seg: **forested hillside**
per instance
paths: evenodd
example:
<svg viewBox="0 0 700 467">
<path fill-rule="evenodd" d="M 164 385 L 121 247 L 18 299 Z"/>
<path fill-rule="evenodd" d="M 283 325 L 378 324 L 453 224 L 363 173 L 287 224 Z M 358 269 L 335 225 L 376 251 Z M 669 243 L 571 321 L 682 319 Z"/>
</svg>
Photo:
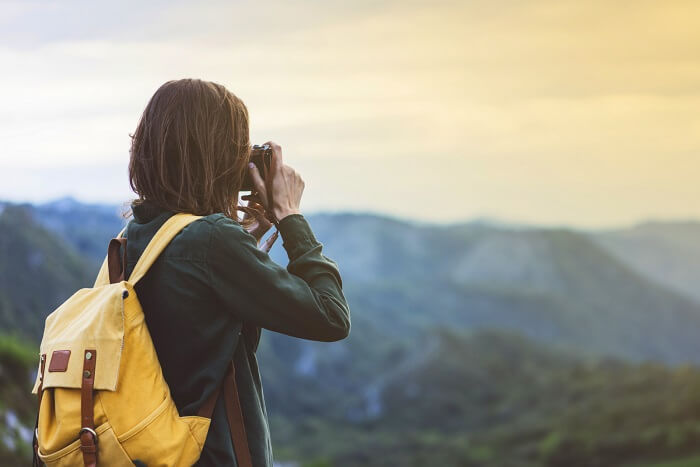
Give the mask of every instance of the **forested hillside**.
<svg viewBox="0 0 700 467">
<path fill-rule="evenodd" d="M 521 466 L 670 466 L 671 458 L 692 465 L 700 464 L 700 370 L 689 367 L 672 369 L 656 364 L 632 364 L 613 359 L 586 361 L 569 354 L 559 352 L 512 334 L 484 333 L 470 336 L 437 330 L 434 337 L 439 344 L 422 363 L 395 375 L 391 383 L 384 388 L 381 416 L 350 422 L 331 407 L 328 413 L 305 418 L 300 426 L 288 418 L 276 418 L 273 429 L 285 448 L 279 452 L 291 458 L 309 457 L 311 452 L 328 465 L 359 466 L 383 466 L 391 458 L 390 465 Z"/>
<path fill-rule="evenodd" d="M 303 341 L 264 331 L 258 352 L 277 459 L 327 465 L 420 465 L 539 466 L 650 465 L 672 459 L 693 462 L 700 453 L 700 369 L 700 302 L 682 288 L 667 286 L 633 258 L 652 256 L 653 242 L 623 248 L 625 235 L 602 233 L 469 223 L 444 226 L 416 223 L 366 214 L 316 214 L 307 217 L 327 256 L 339 263 L 353 319 L 350 338 L 333 344 Z M 0 204 L 0 326 L 7 351 L 0 358 L 0 430 L 21 437 L 30 421 L 32 358 L 47 314 L 79 287 L 91 286 L 109 240 L 124 225 L 117 206 L 84 205 L 69 199 L 38 206 Z M 694 271 L 692 237 L 676 244 L 676 270 Z M 22 445 L 6 439 L 0 456 L 26 456 Z M 286 266 L 286 254 L 279 240 L 271 253 L 276 261 Z M 688 249 L 688 264 L 682 263 L 682 248 Z"/>
<path fill-rule="evenodd" d="M 31 461 L 31 445 L 34 423 L 36 415 L 36 396 L 30 393 L 34 380 L 38 353 L 35 345 L 15 337 L 0 333 L 0 465 L 5 466 L 28 465 Z"/>
<path fill-rule="evenodd" d="M 43 331 L 44 318 L 77 289 L 90 285 L 90 263 L 58 236 L 41 227 L 33 218 L 33 213 L 29 207 L 17 206 L 6 206 L 0 213 L 0 329 L 29 337 L 36 341 Z"/>
</svg>

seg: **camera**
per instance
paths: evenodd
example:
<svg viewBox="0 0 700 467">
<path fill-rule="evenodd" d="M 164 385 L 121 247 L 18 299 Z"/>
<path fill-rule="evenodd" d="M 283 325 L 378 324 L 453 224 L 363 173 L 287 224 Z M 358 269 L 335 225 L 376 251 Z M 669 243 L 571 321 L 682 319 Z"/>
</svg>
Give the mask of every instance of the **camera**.
<svg viewBox="0 0 700 467">
<path fill-rule="evenodd" d="M 264 145 L 254 145 L 251 149 L 250 162 L 253 162 L 257 167 L 264 181 L 270 169 L 272 157 L 272 150 L 270 146 L 266 144 Z M 248 168 L 246 168 L 245 173 L 240 191 L 256 191 Z"/>
</svg>

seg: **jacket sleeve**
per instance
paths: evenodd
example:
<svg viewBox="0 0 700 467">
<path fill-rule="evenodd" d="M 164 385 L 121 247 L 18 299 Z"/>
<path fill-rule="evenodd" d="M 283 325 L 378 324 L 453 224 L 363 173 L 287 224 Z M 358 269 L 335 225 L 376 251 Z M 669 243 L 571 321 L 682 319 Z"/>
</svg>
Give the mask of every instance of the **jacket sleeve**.
<svg viewBox="0 0 700 467">
<path fill-rule="evenodd" d="M 350 310 L 342 291 L 342 281 L 337 264 L 322 254 L 322 245 L 315 237 L 306 219 L 300 213 L 287 216 L 279 222 L 279 229 L 289 260 L 288 266 L 284 268 L 272 260 L 267 253 L 258 249 L 256 239 L 237 222 L 227 217 L 221 217 L 214 223 L 207 259 L 212 287 L 220 302 L 227 312 L 236 314 L 246 323 L 299 338 L 321 341 L 334 341 L 346 338 L 350 330 Z"/>
</svg>

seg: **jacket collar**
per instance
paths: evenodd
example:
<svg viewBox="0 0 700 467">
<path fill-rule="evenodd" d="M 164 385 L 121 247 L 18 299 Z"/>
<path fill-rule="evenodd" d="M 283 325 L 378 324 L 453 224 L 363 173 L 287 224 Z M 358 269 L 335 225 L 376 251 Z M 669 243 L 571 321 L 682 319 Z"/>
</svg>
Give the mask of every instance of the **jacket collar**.
<svg viewBox="0 0 700 467">
<path fill-rule="evenodd" d="M 172 212 L 148 200 L 135 201 L 131 203 L 131 207 L 135 222 L 142 224 L 150 222 L 156 218 L 167 213 L 168 214 L 172 214 Z"/>
</svg>

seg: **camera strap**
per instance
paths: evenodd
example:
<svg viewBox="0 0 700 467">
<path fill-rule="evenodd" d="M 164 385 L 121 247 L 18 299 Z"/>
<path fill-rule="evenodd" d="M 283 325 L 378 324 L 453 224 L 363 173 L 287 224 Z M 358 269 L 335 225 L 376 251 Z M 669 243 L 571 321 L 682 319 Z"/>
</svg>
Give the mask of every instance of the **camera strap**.
<svg viewBox="0 0 700 467">
<path fill-rule="evenodd" d="M 237 206 L 237 209 L 246 213 L 255 219 L 259 219 L 263 217 L 274 224 L 275 228 L 275 232 L 268 237 L 262 244 L 259 248 L 261 250 L 269 253 L 269 252 L 279 235 L 278 221 L 274 216 L 270 214 L 272 219 L 266 216 L 267 213 L 263 213 L 259 210 L 251 207 L 245 206 Z"/>
</svg>

